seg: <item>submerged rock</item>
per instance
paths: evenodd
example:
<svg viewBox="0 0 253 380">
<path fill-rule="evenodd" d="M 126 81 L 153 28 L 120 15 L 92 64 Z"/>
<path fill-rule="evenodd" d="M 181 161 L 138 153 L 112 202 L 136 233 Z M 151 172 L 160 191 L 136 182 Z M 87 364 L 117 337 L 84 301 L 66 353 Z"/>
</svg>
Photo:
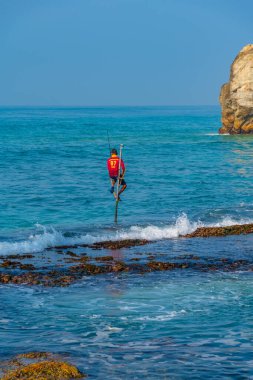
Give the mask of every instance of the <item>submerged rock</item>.
<svg viewBox="0 0 253 380">
<path fill-rule="evenodd" d="M 108 261 L 112 261 L 114 260 L 113 256 L 103 256 L 101 257 L 97 257 L 96 256 L 95 261 L 102 262 Z"/>
<path fill-rule="evenodd" d="M 65 276 L 61 270 L 55 270 L 47 272 L 47 274 L 40 273 L 25 275 L 0 274 L 0 283 L 7 284 L 14 284 L 18 285 L 23 284 L 34 286 L 35 285 L 40 285 L 48 287 L 61 286 L 61 287 L 70 285 L 74 282 L 80 280 L 85 276 L 103 275 L 111 273 L 112 274 L 119 275 L 122 273 L 134 273 L 143 274 L 149 272 L 180 270 L 187 270 L 210 271 L 215 270 L 232 271 L 240 269 L 252 271 L 253 267 L 252 262 L 244 260 L 232 260 L 228 258 L 201 258 L 192 255 L 179 257 L 173 257 L 170 255 L 170 261 L 165 260 L 161 261 L 150 260 L 145 259 L 143 262 L 133 263 L 131 259 L 128 263 L 122 261 L 104 262 L 100 262 L 99 265 L 91 264 L 81 264 L 70 267 L 65 270 Z"/>
<path fill-rule="evenodd" d="M 138 246 L 145 245 L 151 242 L 147 241 L 149 240 L 141 239 L 143 240 L 137 239 L 125 239 L 127 240 L 108 241 L 104 241 L 95 243 L 91 245 L 89 245 L 90 248 L 97 249 L 108 249 L 115 250 L 125 248 L 129 248 L 134 246 Z"/>
<path fill-rule="evenodd" d="M 148 240 L 144 239 L 123 239 L 125 240 L 107 241 L 102 241 L 91 244 L 84 244 L 66 245 L 51 247 L 47 248 L 48 251 L 55 250 L 56 250 L 58 254 L 62 254 L 64 249 L 68 249 L 66 250 L 82 247 L 94 249 L 108 249 L 115 250 L 123 248 L 128 248 L 134 246 L 139 246 L 144 245 L 150 243 Z M 69 251 L 65 253 L 73 257 L 77 255 L 71 251 Z"/>
<path fill-rule="evenodd" d="M 222 86 L 219 100 L 222 108 L 222 126 L 219 131 L 222 134 L 226 133 L 233 134 L 246 134 L 253 133 L 253 43 L 244 47 L 237 56 L 231 66 L 229 82 Z"/>
<path fill-rule="evenodd" d="M 33 264 L 22 264 L 21 262 L 8 260 L 4 260 L 2 264 L 0 264 L 0 267 L 5 268 L 13 268 L 11 269 L 18 268 L 24 270 L 35 270 L 35 268 Z"/>
</svg>

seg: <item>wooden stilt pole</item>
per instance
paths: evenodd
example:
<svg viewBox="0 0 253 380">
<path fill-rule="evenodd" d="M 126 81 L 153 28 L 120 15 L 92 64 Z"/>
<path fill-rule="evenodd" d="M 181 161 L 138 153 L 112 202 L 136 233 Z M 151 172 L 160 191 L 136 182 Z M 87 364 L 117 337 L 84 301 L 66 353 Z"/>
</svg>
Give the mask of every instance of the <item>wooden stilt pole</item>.
<svg viewBox="0 0 253 380">
<path fill-rule="evenodd" d="M 116 199 L 115 208 L 115 210 L 114 221 L 116 225 L 118 221 L 118 205 L 119 201 L 117 200 Z"/>
</svg>

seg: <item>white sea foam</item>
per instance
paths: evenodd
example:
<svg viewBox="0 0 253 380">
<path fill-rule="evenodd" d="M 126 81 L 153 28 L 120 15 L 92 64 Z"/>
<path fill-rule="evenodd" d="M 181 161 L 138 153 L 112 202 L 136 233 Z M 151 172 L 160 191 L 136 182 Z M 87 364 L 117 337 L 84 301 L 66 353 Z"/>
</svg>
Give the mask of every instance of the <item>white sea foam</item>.
<svg viewBox="0 0 253 380">
<path fill-rule="evenodd" d="M 0 319 L 0 323 L 3 324 L 7 324 L 12 320 L 8 319 Z"/>
<path fill-rule="evenodd" d="M 239 221 L 234 218 L 227 216 L 220 221 L 216 223 L 206 225 L 212 227 L 223 227 L 235 225 L 239 225 L 253 223 L 252 219 L 246 218 L 240 219 Z"/>
<path fill-rule="evenodd" d="M 46 249 L 46 248 L 55 247 L 62 245 L 69 245 L 87 243 L 87 244 L 95 242 L 96 240 L 95 238 L 88 234 L 83 237 L 75 237 L 71 238 L 69 237 L 65 237 L 63 233 L 54 229 L 53 227 L 47 228 L 42 226 L 43 232 L 30 235 L 27 240 L 14 242 L 0 242 L 0 254 L 14 254 L 31 253 L 40 252 Z"/>
<path fill-rule="evenodd" d="M 60 246 L 64 245 L 68 246 L 82 244 L 91 244 L 100 241 L 131 239 L 145 239 L 150 241 L 174 238 L 193 232 L 197 228 L 205 225 L 199 221 L 197 222 L 190 222 L 186 214 L 181 214 L 174 223 L 167 225 L 159 226 L 151 225 L 143 227 L 139 226 L 131 226 L 130 228 L 114 231 L 107 233 L 104 232 L 96 234 L 82 234 L 70 237 L 66 236 L 60 231 L 58 231 L 52 227 L 44 227 L 37 224 L 38 232 L 32 234 L 25 240 L 13 242 L 4 241 L 0 242 L 0 255 L 31 253 L 40 252 L 48 248 Z M 253 220 L 246 219 L 236 220 L 230 217 L 225 217 L 217 223 L 210 224 L 206 224 L 206 226 L 227 226 L 237 224 L 251 223 Z"/>
<path fill-rule="evenodd" d="M 178 237 L 194 231 L 197 227 L 201 225 L 201 222 L 195 223 L 191 223 L 188 218 L 186 214 L 182 214 L 176 221 L 174 224 L 166 226 L 156 226 L 152 225 L 145 227 L 137 226 L 133 226 L 129 229 L 125 231 L 121 231 L 117 232 L 116 236 L 116 240 L 121 239 L 144 239 L 152 241 L 153 240 L 165 239 Z"/>
<path fill-rule="evenodd" d="M 111 326 L 107 326 L 106 329 L 107 330 L 111 332 L 120 332 L 124 329 L 120 328 Z"/>
<path fill-rule="evenodd" d="M 136 318 L 136 320 L 145 321 L 159 321 L 161 322 L 170 320 L 180 315 L 181 314 L 185 314 L 186 312 L 185 310 L 181 310 L 179 311 L 173 311 L 165 313 L 165 314 L 153 316 L 145 316 Z"/>
<path fill-rule="evenodd" d="M 221 134 L 217 132 L 212 132 L 214 133 L 207 133 L 204 135 L 209 136 L 225 136 L 223 135 L 228 136 L 231 135 L 229 133 L 225 133 Z"/>
</svg>

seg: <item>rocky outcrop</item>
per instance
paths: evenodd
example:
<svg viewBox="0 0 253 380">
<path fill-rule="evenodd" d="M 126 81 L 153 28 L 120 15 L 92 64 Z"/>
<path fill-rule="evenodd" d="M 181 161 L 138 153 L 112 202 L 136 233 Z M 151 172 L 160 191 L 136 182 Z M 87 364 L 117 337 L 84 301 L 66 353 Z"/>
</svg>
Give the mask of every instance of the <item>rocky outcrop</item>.
<svg viewBox="0 0 253 380">
<path fill-rule="evenodd" d="M 0 372 L 1 380 L 15 380 L 19 379 L 28 380 L 61 380 L 84 379 L 87 375 L 82 374 L 76 367 L 68 363 L 61 360 L 60 358 L 53 354 L 45 352 L 31 352 L 27 353 L 18 355 L 11 360 L 4 362 L 0 362 Z"/>
<path fill-rule="evenodd" d="M 253 271 L 253 259 L 249 261 L 241 260 L 233 260 L 229 257 L 225 258 L 214 257 L 211 261 L 210 255 L 206 258 L 189 255 L 177 256 L 173 256 L 171 251 L 167 252 L 165 244 L 165 253 L 151 252 L 147 249 L 132 249 L 132 247 L 139 247 L 152 242 L 145 240 L 128 239 L 130 240 L 108 241 L 99 242 L 91 245 L 82 246 L 74 246 L 75 252 L 71 251 L 69 246 L 50 248 L 35 255 L 18 255 L 0 256 L 0 284 L 6 285 L 8 284 L 51 287 L 55 286 L 65 287 L 88 276 L 95 276 L 108 274 L 118 276 L 129 274 L 142 274 L 154 271 L 191 270 L 198 270 L 202 271 L 215 270 L 223 270 L 227 271 L 242 270 L 246 270 Z M 226 237 L 230 235 L 253 234 L 253 224 L 245 224 L 220 227 L 201 227 L 186 235 L 178 236 L 183 239 L 192 238 Z M 32 263 L 27 261 L 32 259 Z"/>
<path fill-rule="evenodd" d="M 232 64 L 230 74 L 230 81 L 222 86 L 219 100 L 222 108 L 222 126 L 218 132 L 222 134 L 226 133 L 233 134 L 246 134 L 253 133 L 253 43 L 244 47 L 239 53 Z"/>
<path fill-rule="evenodd" d="M 245 224 L 243 225 L 235 225 L 220 227 L 202 227 L 198 228 L 193 232 L 183 236 L 188 238 L 201 237 L 219 237 L 233 235 L 252 234 L 253 232 L 253 224 Z"/>
</svg>

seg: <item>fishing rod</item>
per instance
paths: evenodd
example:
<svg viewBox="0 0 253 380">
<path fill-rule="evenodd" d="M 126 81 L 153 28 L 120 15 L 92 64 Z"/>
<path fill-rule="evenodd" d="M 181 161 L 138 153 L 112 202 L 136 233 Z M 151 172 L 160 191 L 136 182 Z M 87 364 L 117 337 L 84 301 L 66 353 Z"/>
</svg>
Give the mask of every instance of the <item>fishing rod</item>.
<svg viewBox="0 0 253 380">
<path fill-rule="evenodd" d="M 117 187 L 116 194 L 115 211 L 114 221 L 117 225 L 118 219 L 118 213 L 119 195 L 119 188 L 120 182 L 122 179 L 120 178 L 121 170 L 121 168 L 122 152 L 124 145 L 122 144 L 120 144 L 120 153 L 119 166 L 118 170 Z"/>
<path fill-rule="evenodd" d="M 109 133 L 107 128 L 107 138 L 108 140 L 109 152 L 111 156 L 111 147 Z"/>
</svg>

